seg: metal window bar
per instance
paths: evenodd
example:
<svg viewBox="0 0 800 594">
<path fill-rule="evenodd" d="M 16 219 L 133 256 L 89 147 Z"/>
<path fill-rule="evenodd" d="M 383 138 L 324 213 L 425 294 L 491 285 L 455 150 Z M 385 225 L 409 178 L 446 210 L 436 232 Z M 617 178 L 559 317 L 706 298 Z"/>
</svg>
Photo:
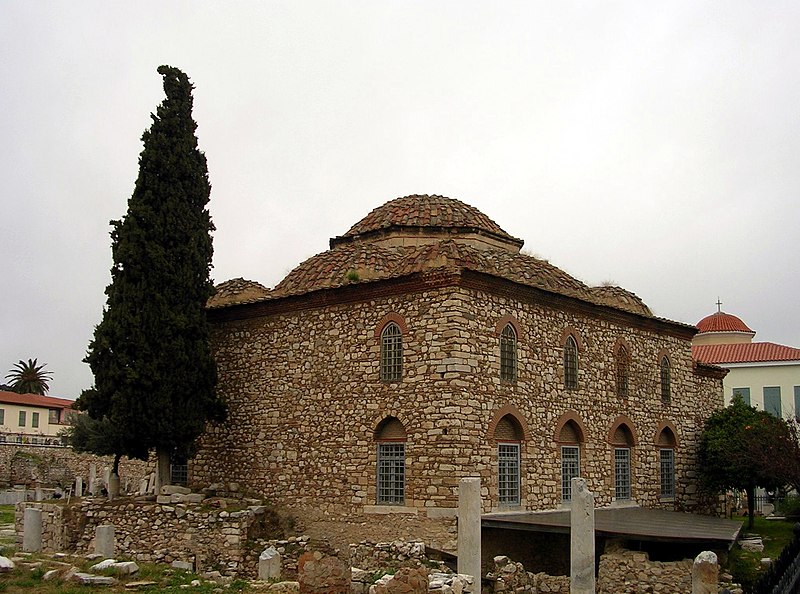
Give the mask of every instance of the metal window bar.
<svg viewBox="0 0 800 594">
<path fill-rule="evenodd" d="M 379 443 L 378 448 L 377 481 L 377 503 L 395 505 L 404 504 L 405 462 L 405 443 Z"/>
<path fill-rule="evenodd" d="M 185 486 L 188 482 L 188 464 L 186 463 L 181 464 L 175 463 L 170 463 L 170 476 L 171 484 Z"/>
<path fill-rule="evenodd" d="M 660 449 L 660 468 L 661 498 L 675 498 L 675 478 L 674 473 L 675 469 L 674 456 L 674 449 Z"/>
<path fill-rule="evenodd" d="M 520 451 L 519 444 L 498 444 L 498 481 L 499 503 L 503 505 L 520 505 Z"/>
<path fill-rule="evenodd" d="M 571 479 L 580 476 L 580 455 L 578 446 L 562 446 L 561 451 L 562 465 L 561 469 L 562 481 L 562 501 L 567 502 L 571 501 Z"/>
<path fill-rule="evenodd" d="M 663 403 L 669 403 L 671 398 L 671 372 L 669 360 L 665 357 L 661 361 L 660 377 L 661 381 L 661 398 Z"/>
<path fill-rule="evenodd" d="M 381 361 L 380 372 L 381 380 L 386 381 L 396 381 L 401 379 L 402 375 L 402 357 L 403 353 L 402 334 L 398 325 L 391 323 L 386 326 L 381 335 Z"/>
<path fill-rule="evenodd" d="M 501 333 L 500 340 L 500 362 L 501 380 L 508 381 L 516 381 L 517 373 L 517 339 L 516 334 L 512 326 L 508 323 Z"/>
<path fill-rule="evenodd" d="M 614 452 L 615 464 L 615 500 L 629 500 L 631 497 L 631 479 L 630 452 L 630 448 L 615 448 Z"/>
<path fill-rule="evenodd" d="M 617 392 L 619 397 L 627 397 L 629 392 L 630 363 L 626 349 L 622 348 L 618 352 L 617 369 Z"/>
<path fill-rule="evenodd" d="M 571 390 L 577 388 L 578 384 L 577 376 L 578 374 L 578 359 L 577 346 L 574 339 L 569 335 L 564 347 L 564 366 L 565 388 Z"/>
</svg>

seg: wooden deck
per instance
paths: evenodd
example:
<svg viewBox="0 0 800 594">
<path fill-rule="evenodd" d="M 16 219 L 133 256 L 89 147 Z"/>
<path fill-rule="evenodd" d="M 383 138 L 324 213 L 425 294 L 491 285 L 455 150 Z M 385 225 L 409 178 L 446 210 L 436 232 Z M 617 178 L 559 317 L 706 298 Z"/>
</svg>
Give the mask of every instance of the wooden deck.
<svg viewBox="0 0 800 594">
<path fill-rule="evenodd" d="M 634 507 L 614 507 L 595 509 L 595 529 L 598 536 L 625 538 L 647 541 L 707 543 L 728 548 L 736 541 L 743 522 L 719 518 L 672 511 Z M 482 515 L 482 526 L 488 528 L 498 528 L 527 531 L 569 533 L 570 529 L 570 510 L 557 510 L 541 512 L 502 512 Z"/>
</svg>

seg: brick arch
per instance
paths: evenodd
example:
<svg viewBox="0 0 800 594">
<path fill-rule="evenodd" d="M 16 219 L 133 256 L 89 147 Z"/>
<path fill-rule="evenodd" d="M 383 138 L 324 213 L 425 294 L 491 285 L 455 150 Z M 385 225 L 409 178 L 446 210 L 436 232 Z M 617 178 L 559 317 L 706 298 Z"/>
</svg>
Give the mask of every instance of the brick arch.
<svg viewBox="0 0 800 594">
<path fill-rule="evenodd" d="M 527 440 L 530 439 L 530 433 L 525 418 L 519 410 L 514 405 L 508 404 L 497 410 L 494 414 L 489 424 L 487 433 L 489 441 L 494 441 L 494 434 L 497 426 L 501 419 L 507 415 L 511 415 L 518 422 L 523 434 L 523 440 Z"/>
<path fill-rule="evenodd" d="M 500 318 L 495 327 L 495 334 L 499 337 L 503 330 L 509 323 L 513 327 L 517 337 L 518 341 L 522 339 L 522 333 L 521 326 L 518 320 L 514 316 L 507 314 Z"/>
<path fill-rule="evenodd" d="M 575 341 L 578 348 L 579 355 L 585 351 L 585 345 L 580 332 L 573 327 L 568 326 L 563 329 L 560 339 L 559 344 L 562 349 L 566 343 L 566 341 L 569 336 L 572 336 Z"/>
<path fill-rule="evenodd" d="M 607 436 L 607 442 L 612 445 L 614 445 L 614 435 L 620 426 L 625 425 L 630 432 L 633 443 L 632 445 L 635 446 L 638 444 L 638 439 L 633 421 L 627 415 L 619 415 L 612 424 Z"/>
<path fill-rule="evenodd" d="M 410 419 L 403 413 L 393 410 L 387 410 L 375 414 L 372 419 L 369 425 L 370 429 L 370 435 L 373 441 L 379 428 L 384 421 L 390 418 L 395 418 L 402 424 L 407 436 L 410 435 L 409 426 L 410 428 Z"/>
<path fill-rule="evenodd" d="M 630 344 L 624 336 L 618 336 L 614 343 L 613 350 L 614 357 L 617 357 L 619 353 L 620 347 L 624 346 L 628 354 L 629 360 L 632 360 L 632 349 Z"/>
<path fill-rule="evenodd" d="M 662 358 L 666 357 L 668 361 L 671 368 L 672 368 L 673 364 L 672 356 L 667 348 L 662 348 L 658 353 L 656 359 L 657 363 L 660 369 Z"/>
<path fill-rule="evenodd" d="M 575 411 L 569 410 L 562 414 L 556 423 L 556 429 L 553 437 L 554 441 L 561 443 L 560 437 L 563 427 L 569 422 L 575 423 L 580 433 L 578 443 L 582 444 L 586 442 L 588 433 L 586 428 L 579 415 Z"/>
<path fill-rule="evenodd" d="M 654 434 L 654 444 L 657 446 L 662 445 L 660 442 L 660 437 L 663 431 L 666 429 L 670 431 L 673 437 L 674 441 L 674 447 L 679 447 L 678 431 L 675 425 L 671 421 L 665 420 L 660 421 Z"/>
<path fill-rule="evenodd" d="M 404 318 L 395 312 L 390 312 L 383 316 L 376 326 L 374 333 L 375 338 L 380 338 L 381 334 L 388 323 L 392 322 L 396 323 L 400 329 L 401 333 L 404 335 L 408 333 L 408 328 L 404 319 Z"/>
</svg>

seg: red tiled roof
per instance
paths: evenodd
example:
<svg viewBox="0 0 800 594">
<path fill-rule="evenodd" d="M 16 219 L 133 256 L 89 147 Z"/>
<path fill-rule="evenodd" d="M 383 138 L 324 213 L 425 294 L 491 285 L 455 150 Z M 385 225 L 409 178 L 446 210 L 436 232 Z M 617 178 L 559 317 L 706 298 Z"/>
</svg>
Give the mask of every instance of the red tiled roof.
<svg viewBox="0 0 800 594">
<path fill-rule="evenodd" d="M 375 209 L 349 229 L 342 237 L 348 238 L 395 227 L 455 228 L 461 230 L 473 230 L 484 231 L 521 244 L 521 240 L 512 237 L 491 219 L 479 210 L 458 200 L 436 195 L 411 195 L 394 199 Z"/>
<path fill-rule="evenodd" d="M 13 392 L 4 391 L 0 391 L 0 403 L 33 406 L 51 409 L 62 409 L 71 408 L 75 402 L 70 400 L 34 394 L 21 394 Z"/>
<path fill-rule="evenodd" d="M 692 355 L 694 359 L 707 363 L 717 364 L 730 363 L 766 362 L 787 361 L 800 361 L 800 349 L 769 342 L 758 342 L 752 343 L 709 345 L 698 345 L 692 347 Z"/>
<path fill-rule="evenodd" d="M 518 252 L 523 242 L 510 236 L 480 211 L 459 201 L 439 196 L 421 196 L 415 195 L 393 200 L 374 210 L 342 236 L 331 241 L 331 248 L 304 261 L 293 270 L 272 290 L 251 281 L 235 279 L 217 286 L 217 294 L 208 301 L 208 308 L 215 308 L 270 300 L 353 284 L 401 277 L 435 269 L 469 270 L 490 275 L 592 303 L 651 317 L 652 313 L 638 296 L 619 287 L 608 286 L 590 287 L 546 261 Z M 425 242 L 411 245 L 381 245 L 380 231 L 393 227 L 417 227 L 430 233 Z M 475 232 L 490 235 L 509 247 L 477 246 L 459 239 L 461 234 Z M 447 233 L 438 234 L 438 230 L 447 228 Z"/>
<path fill-rule="evenodd" d="M 742 332 L 755 334 L 741 319 L 736 316 L 720 311 L 706 317 L 697 323 L 697 327 L 699 328 L 701 333 L 710 332 Z"/>
</svg>

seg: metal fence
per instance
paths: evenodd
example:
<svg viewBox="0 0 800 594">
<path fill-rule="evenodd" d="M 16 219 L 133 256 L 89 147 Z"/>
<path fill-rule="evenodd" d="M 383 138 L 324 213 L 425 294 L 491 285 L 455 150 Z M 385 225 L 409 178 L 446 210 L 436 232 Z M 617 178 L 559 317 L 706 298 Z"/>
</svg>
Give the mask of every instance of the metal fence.
<svg viewBox="0 0 800 594">
<path fill-rule="evenodd" d="M 753 594 L 794 594 L 800 591 L 800 522 L 794 526 L 794 538 L 783 550 L 779 556 L 753 588 Z"/>
</svg>

